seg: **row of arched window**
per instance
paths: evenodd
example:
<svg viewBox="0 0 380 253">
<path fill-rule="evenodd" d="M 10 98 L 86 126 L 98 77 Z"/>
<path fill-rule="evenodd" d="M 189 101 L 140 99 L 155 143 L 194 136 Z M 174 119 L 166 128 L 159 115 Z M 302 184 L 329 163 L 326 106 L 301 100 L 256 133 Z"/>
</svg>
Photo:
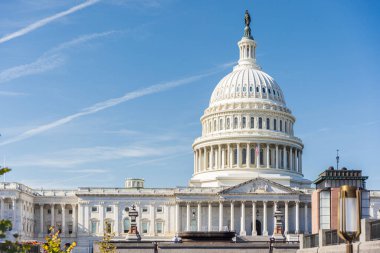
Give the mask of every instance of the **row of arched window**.
<svg viewBox="0 0 380 253">
<path fill-rule="evenodd" d="M 273 99 L 281 101 L 283 98 L 281 92 L 277 90 L 262 86 L 261 88 L 258 86 L 250 85 L 249 88 L 249 94 L 252 95 L 254 95 L 251 93 L 254 93 L 254 88 L 255 86 L 255 91 L 256 97 L 259 97 L 259 93 L 260 94 L 264 97 L 269 98 L 267 97 L 272 96 Z M 247 85 L 244 85 L 242 88 L 242 92 L 247 92 Z M 223 95 L 223 89 L 221 89 L 221 90 L 217 92 L 217 96 Z M 235 89 L 235 92 L 241 92 L 239 84 Z"/>
<path fill-rule="evenodd" d="M 293 135 L 293 125 L 291 121 L 283 119 L 273 118 L 256 117 L 250 116 L 251 117 L 243 116 L 241 117 L 235 116 L 229 117 L 210 120 L 209 119 L 203 128 L 203 133 L 209 133 L 226 130 L 237 129 L 263 129 L 283 132 L 289 134 Z"/>
</svg>

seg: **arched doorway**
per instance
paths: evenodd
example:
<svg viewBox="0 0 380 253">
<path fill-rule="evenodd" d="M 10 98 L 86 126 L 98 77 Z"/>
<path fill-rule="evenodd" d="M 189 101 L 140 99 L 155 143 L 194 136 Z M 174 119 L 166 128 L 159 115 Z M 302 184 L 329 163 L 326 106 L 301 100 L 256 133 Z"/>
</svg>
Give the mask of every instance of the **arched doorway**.
<svg viewBox="0 0 380 253">
<path fill-rule="evenodd" d="M 262 235 L 261 222 L 258 220 L 256 220 L 256 229 L 257 235 Z"/>
</svg>

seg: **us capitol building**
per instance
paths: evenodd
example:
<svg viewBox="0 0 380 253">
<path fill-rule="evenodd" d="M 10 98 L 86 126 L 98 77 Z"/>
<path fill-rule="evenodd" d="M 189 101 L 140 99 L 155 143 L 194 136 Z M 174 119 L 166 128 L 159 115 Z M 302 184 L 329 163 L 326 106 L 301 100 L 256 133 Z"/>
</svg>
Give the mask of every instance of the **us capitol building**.
<svg viewBox="0 0 380 253">
<path fill-rule="evenodd" d="M 273 234 L 274 226 L 273 212 L 278 209 L 284 213 L 283 221 L 285 234 L 289 237 L 311 231 L 311 182 L 303 177 L 302 153 L 304 147 L 301 140 L 295 136 L 293 129 L 296 120 L 291 111 L 286 105 L 284 94 L 275 80 L 261 69 L 256 60 L 256 43 L 251 34 L 249 13 L 246 13 L 244 35 L 238 43 L 239 53 L 239 61 L 232 71 L 217 84 L 211 96 L 209 105 L 201 118 L 202 134 L 192 145 L 194 156 L 194 171 L 188 187 L 178 188 L 145 188 L 143 179 L 126 179 L 124 188 L 107 188 L 95 187 L 72 190 L 39 190 L 17 183 L 0 183 L 0 219 L 10 219 L 14 225 L 12 233 L 17 232 L 22 240 L 37 240 L 42 241 L 50 226 L 55 226 L 61 230 L 63 241 L 78 241 L 76 252 L 88 252 L 93 240 L 97 240 L 103 235 L 103 231 L 114 232 L 117 238 L 125 238 L 130 226 L 128 214 L 130 206 L 135 205 L 138 212 L 138 229 L 143 239 L 171 238 L 180 231 L 234 231 L 241 236 L 269 236 Z"/>
</svg>

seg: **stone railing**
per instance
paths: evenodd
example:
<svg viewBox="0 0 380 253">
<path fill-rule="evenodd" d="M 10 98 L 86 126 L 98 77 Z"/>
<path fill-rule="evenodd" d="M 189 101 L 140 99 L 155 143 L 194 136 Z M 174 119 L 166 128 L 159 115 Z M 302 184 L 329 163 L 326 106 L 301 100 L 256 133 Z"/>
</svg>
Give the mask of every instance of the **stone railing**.
<svg viewBox="0 0 380 253">
<path fill-rule="evenodd" d="M 30 188 L 22 184 L 13 182 L 3 182 L 1 183 L 0 184 L 0 190 L 15 190 L 27 193 L 34 195 L 35 195 L 35 192 Z"/>
</svg>

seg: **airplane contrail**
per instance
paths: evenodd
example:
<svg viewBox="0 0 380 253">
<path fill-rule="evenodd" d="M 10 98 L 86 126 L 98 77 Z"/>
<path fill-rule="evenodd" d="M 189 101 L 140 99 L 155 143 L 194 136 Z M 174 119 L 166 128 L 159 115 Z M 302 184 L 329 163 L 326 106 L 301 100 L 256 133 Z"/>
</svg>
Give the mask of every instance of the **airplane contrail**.
<svg viewBox="0 0 380 253">
<path fill-rule="evenodd" d="M 228 67 L 232 64 L 224 64 L 219 66 L 213 70 L 200 74 L 191 76 L 189 77 L 149 86 L 145 88 L 129 92 L 120 97 L 109 99 L 95 104 L 89 107 L 85 108 L 78 112 L 54 121 L 37 127 L 26 131 L 16 136 L 10 138 L 2 142 L 0 142 L 0 146 L 3 146 L 33 137 L 34 136 L 68 123 L 74 120 L 83 116 L 93 114 L 111 107 L 115 106 L 124 102 L 148 95 L 157 93 L 180 86 L 196 81 L 219 72 L 227 67 Z"/>
<path fill-rule="evenodd" d="M 60 18 L 76 12 L 87 7 L 92 5 L 96 3 L 101 0 L 89 0 L 81 4 L 75 6 L 67 10 L 48 17 L 35 22 L 17 31 L 0 38 L 0 44 L 13 39 L 24 35 L 39 28 L 44 26 L 53 21 Z"/>
</svg>

